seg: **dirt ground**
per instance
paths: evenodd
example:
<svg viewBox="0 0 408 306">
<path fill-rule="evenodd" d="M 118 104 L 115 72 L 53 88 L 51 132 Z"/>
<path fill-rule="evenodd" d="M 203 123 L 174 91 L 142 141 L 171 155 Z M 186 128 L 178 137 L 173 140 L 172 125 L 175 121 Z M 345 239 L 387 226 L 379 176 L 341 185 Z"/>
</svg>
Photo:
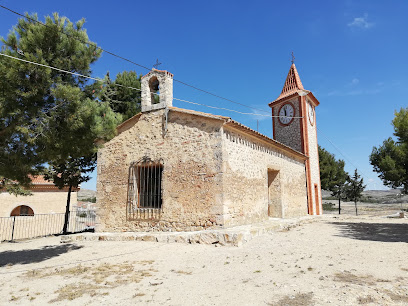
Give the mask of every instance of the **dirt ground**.
<svg viewBox="0 0 408 306">
<path fill-rule="evenodd" d="M 41 238 L 22 242 L 0 244 L 0 305 L 42 305 L 50 303 L 57 305 L 131 305 L 135 304 L 160 305 L 360 305 L 408 305 L 408 219 L 390 219 L 379 217 L 357 217 L 328 215 L 284 232 L 276 232 L 257 237 L 241 247 L 221 247 L 214 245 L 165 244 L 150 242 L 105 241 L 61 244 L 58 237 Z"/>
</svg>

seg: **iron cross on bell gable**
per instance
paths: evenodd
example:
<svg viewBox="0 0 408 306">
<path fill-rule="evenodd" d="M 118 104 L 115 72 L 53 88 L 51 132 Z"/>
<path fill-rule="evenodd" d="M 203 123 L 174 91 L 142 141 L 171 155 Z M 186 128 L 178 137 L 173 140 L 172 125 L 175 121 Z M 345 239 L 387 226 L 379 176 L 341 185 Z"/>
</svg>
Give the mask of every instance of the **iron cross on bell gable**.
<svg viewBox="0 0 408 306">
<path fill-rule="evenodd" d="M 159 66 L 159 65 L 163 64 L 159 62 L 158 59 L 157 59 L 155 64 L 153 66 L 156 70 Z"/>
</svg>

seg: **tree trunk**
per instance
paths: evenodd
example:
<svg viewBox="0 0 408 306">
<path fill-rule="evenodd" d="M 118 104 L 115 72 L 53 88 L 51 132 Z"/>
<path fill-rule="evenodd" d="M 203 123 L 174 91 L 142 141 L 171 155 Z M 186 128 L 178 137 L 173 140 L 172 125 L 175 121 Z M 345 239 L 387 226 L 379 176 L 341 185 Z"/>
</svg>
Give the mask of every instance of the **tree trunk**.
<svg viewBox="0 0 408 306">
<path fill-rule="evenodd" d="M 69 185 L 68 193 L 67 198 L 67 202 L 66 206 L 65 217 L 63 229 L 63 234 L 67 234 L 68 224 L 69 224 L 70 206 L 70 202 L 72 187 L 72 185 Z"/>
<path fill-rule="evenodd" d="M 358 215 L 357 208 L 357 201 L 355 201 L 355 204 L 356 216 Z"/>
<path fill-rule="evenodd" d="M 339 216 L 341 213 L 341 198 L 339 197 L 338 201 L 339 199 Z"/>
</svg>

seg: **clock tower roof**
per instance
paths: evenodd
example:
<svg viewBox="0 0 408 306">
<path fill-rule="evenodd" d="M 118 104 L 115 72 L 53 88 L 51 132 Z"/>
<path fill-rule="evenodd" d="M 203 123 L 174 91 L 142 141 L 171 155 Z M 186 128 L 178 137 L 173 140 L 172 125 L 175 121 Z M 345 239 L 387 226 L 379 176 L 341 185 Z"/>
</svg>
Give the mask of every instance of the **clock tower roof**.
<svg viewBox="0 0 408 306">
<path fill-rule="evenodd" d="M 290 68 L 286 79 L 281 93 L 277 100 L 297 92 L 299 90 L 304 90 L 304 88 L 301 81 L 295 65 L 293 62 Z"/>
<path fill-rule="evenodd" d="M 277 99 L 269 103 L 269 106 L 271 106 L 281 102 L 290 96 L 294 96 L 301 95 L 301 96 L 306 95 L 311 98 L 316 106 L 320 104 L 310 91 L 304 89 L 295 65 L 292 61 L 292 64 L 290 68 L 283 87 L 281 93 Z"/>
</svg>

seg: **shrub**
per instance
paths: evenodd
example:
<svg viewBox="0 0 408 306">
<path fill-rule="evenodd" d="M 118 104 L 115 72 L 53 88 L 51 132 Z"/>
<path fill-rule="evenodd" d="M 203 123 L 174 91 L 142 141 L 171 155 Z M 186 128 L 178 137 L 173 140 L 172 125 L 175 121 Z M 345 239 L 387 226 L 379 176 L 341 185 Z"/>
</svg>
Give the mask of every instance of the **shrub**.
<svg viewBox="0 0 408 306">
<path fill-rule="evenodd" d="M 323 203 L 322 206 L 323 206 L 323 210 L 329 211 L 333 211 L 338 209 L 334 207 L 336 205 L 333 203 Z"/>
</svg>

